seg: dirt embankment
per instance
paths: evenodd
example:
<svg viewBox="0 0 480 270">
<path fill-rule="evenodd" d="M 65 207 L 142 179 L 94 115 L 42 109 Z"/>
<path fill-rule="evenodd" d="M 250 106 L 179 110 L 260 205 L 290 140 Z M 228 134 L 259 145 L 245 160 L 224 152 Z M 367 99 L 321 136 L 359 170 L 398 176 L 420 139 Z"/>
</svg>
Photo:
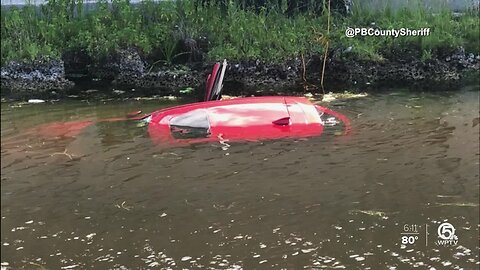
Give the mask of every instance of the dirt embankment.
<svg viewBox="0 0 480 270">
<path fill-rule="evenodd" d="M 81 94 L 89 89 L 74 88 L 74 81 L 85 80 L 101 80 L 119 89 L 148 89 L 149 95 L 158 95 L 177 94 L 184 88 L 201 88 L 213 63 L 209 62 L 190 63 L 183 65 L 169 66 L 152 64 L 135 49 L 119 50 L 100 61 L 92 61 L 89 56 L 81 52 L 70 52 L 63 55 L 62 60 L 43 59 L 27 62 L 11 62 L 1 68 L 1 93 L 3 97 L 20 99 L 35 97 L 61 97 L 67 94 Z M 375 61 L 353 60 L 348 57 L 348 52 L 344 50 L 333 50 L 327 61 L 325 76 L 326 83 L 339 84 L 358 87 L 397 83 L 406 84 L 426 84 L 458 81 L 469 71 L 478 71 L 480 66 L 480 56 L 465 52 L 464 48 L 459 48 L 447 54 L 424 61 L 413 51 L 407 51 L 391 55 L 387 58 Z M 286 61 L 281 64 L 273 64 L 258 60 L 254 61 L 229 61 L 225 83 L 225 91 L 237 94 L 248 93 L 262 89 L 267 92 L 275 92 L 275 89 L 301 89 L 304 84 L 314 88 L 319 85 L 323 57 L 319 55 L 309 55 L 302 58 L 297 58 Z M 119 91 L 115 95 L 121 94 L 125 91 Z M 108 95 L 114 93 L 102 93 Z"/>
</svg>

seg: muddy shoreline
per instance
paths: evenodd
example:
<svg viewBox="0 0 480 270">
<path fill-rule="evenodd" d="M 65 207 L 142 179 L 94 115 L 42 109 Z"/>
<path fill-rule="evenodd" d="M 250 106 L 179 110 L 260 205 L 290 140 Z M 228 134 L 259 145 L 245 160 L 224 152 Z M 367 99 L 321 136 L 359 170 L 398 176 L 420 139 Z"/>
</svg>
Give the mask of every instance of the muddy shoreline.
<svg viewBox="0 0 480 270">
<path fill-rule="evenodd" d="M 134 48 L 119 50 L 100 61 L 94 61 L 81 51 L 65 53 L 61 60 L 43 59 L 25 62 L 11 62 L 1 67 L 1 94 L 3 99 L 54 98 L 64 98 L 70 96 L 86 96 L 99 95 L 107 97 L 185 95 L 200 95 L 207 75 L 210 71 L 213 62 L 185 63 L 171 66 L 152 64 Z M 459 82 L 473 72 L 477 76 L 480 66 L 480 55 L 468 53 L 461 47 L 446 54 L 422 61 L 415 51 L 408 51 L 393 53 L 387 58 L 378 61 L 350 59 L 346 50 L 334 50 L 328 57 L 325 75 L 325 84 L 328 91 L 342 91 L 346 88 L 366 90 L 387 85 L 419 86 L 423 89 L 433 89 Z M 314 54 L 285 61 L 281 64 L 269 63 L 258 60 L 254 61 L 229 61 L 225 83 L 225 93 L 230 95 L 271 94 L 291 94 L 305 92 L 322 92 L 319 86 L 323 56 Z M 109 91 L 94 89 L 99 85 L 108 86 Z"/>
</svg>

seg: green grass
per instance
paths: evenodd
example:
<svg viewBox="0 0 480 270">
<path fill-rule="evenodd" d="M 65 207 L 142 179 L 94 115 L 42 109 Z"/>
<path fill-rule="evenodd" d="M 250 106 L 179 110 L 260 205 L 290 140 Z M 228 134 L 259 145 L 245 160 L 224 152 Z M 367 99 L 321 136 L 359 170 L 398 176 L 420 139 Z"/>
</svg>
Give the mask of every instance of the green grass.
<svg viewBox="0 0 480 270">
<path fill-rule="evenodd" d="M 114 0 L 111 6 L 105 0 L 99 2 L 96 9 L 86 14 L 82 12 L 82 0 L 52 0 L 38 10 L 29 5 L 19 9 L 1 9 L 1 60 L 2 64 L 12 60 L 31 60 L 42 56 L 58 58 L 66 51 L 74 49 L 83 49 L 96 60 L 118 48 L 135 47 L 147 55 L 154 51 L 161 51 L 160 59 L 150 59 L 154 61 L 174 62 L 175 55 L 181 54 L 178 45 L 183 37 L 196 38 L 206 35 L 209 41 L 208 58 L 212 60 L 227 58 L 233 60 L 257 59 L 274 62 L 279 62 L 302 54 L 323 53 L 323 41 L 330 40 L 330 49 L 353 47 L 351 53 L 345 56 L 358 59 L 380 61 L 388 57 L 390 51 L 401 51 L 407 48 L 416 50 L 423 61 L 463 45 L 468 52 L 480 53 L 480 33 L 478 11 L 471 11 L 460 17 L 455 17 L 446 7 L 434 12 L 421 7 L 399 10 L 395 12 L 387 8 L 374 11 L 357 3 L 351 16 L 345 17 L 333 16 L 330 33 L 326 34 L 327 24 L 327 14 L 308 13 L 287 17 L 279 9 L 254 11 L 240 9 L 236 4 L 230 4 L 226 16 L 216 7 L 200 8 L 196 12 L 192 1 L 165 1 L 159 2 L 145 1 L 137 5 L 130 5 L 127 0 Z M 430 27 L 431 35 L 424 37 L 363 37 L 347 38 L 344 33 L 346 27 L 369 27 L 374 23 L 377 28 L 386 29 L 407 27 L 411 29 Z"/>
<path fill-rule="evenodd" d="M 465 47 L 468 51 L 477 54 L 480 52 L 480 33 L 478 12 L 470 11 L 461 17 L 455 18 L 450 10 L 444 9 L 434 13 L 418 7 L 414 9 L 402 9 L 392 13 L 388 9 L 384 10 L 372 11 L 356 8 L 352 17 L 342 20 L 340 25 L 354 27 L 367 27 L 373 25 L 381 29 L 399 29 L 403 27 L 413 29 L 430 28 L 430 34 L 427 36 L 380 37 L 362 37 L 348 38 L 342 33 L 337 31 L 334 40 L 336 40 L 338 45 L 346 45 L 353 46 L 353 52 L 357 57 L 367 59 L 381 59 L 384 54 L 393 50 L 415 49 L 426 58 L 431 58 L 432 54 L 443 54 L 461 46 Z"/>
<path fill-rule="evenodd" d="M 253 12 L 241 10 L 233 6 L 229 10 L 227 16 L 223 18 L 218 14 L 214 14 L 206 17 L 201 14 L 193 14 L 186 19 L 189 25 L 201 25 L 200 31 L 208 34 L 212 49 L 209 53 L 210 58 L 215 59 L 227 58 L 232 59 L 261 59 L 269 61 L 276 60 L 280 61 L 298 55 L 303 52 L 321 51 L 321 47 L 315 43 L 315 34 L 314 30 L 321 24 L 321 20 L 317 18 L 305 16 L 298 16 L 291 18 L 287 18 L 282 14 L 275 11 L 268 12 L 262 11 L 258 14 Z"/>
</svg>

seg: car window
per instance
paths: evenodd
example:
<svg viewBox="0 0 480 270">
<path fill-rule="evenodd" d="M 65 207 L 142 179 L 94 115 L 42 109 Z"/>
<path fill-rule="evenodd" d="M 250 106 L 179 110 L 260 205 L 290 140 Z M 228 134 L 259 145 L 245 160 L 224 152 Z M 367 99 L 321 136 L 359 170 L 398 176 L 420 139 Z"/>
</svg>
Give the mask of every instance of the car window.
<svg viewBox="0 0 480 270">
<path fill-rule="evenodd" d="M 196 110 L 183 114 L 173 117 L 170 121 L 170 128 L 172 135 L 175 139 L 182 139 L 203 138 L 207 138 L 210 134 L 210 125 L 207 114 L 206 110 L 200 109 L 202 110 Z"/>
</svg>

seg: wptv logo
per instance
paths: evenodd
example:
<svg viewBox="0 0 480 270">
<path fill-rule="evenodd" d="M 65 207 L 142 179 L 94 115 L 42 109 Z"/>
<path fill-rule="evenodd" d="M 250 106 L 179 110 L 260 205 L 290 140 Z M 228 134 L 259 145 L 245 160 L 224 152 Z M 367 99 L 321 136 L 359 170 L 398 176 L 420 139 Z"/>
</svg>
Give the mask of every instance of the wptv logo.
<svg viewBox="0 0 480 270">
<path fill-rule="evenodd" d="M 446 222 L 441 224 L 440 224 L 437 230 L 438 238 L 439 239 L 435 242 L 437 246 L 454 246 L 458 244 L 458 238 L 455 234 L 456 231 L 454 226 L 451 224 Z"/>
</svg>

